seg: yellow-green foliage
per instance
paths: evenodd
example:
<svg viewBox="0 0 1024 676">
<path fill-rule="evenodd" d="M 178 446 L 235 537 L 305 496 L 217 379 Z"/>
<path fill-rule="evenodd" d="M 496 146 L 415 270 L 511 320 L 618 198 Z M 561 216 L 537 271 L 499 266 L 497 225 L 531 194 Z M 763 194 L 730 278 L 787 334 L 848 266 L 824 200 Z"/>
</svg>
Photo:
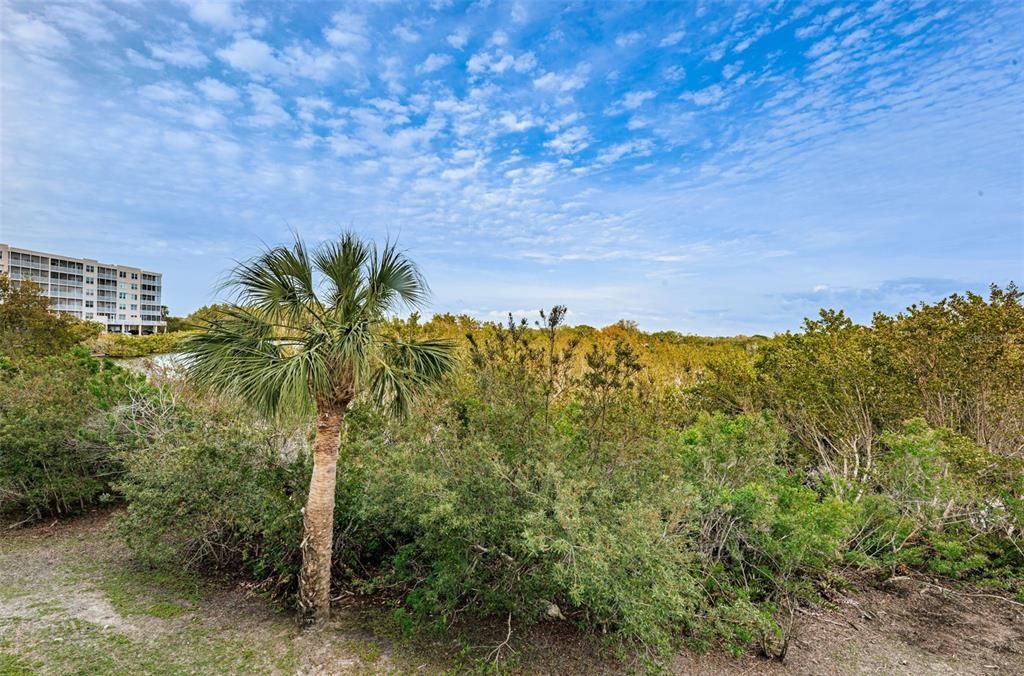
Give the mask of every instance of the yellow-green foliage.
<svg viewBox="0 0 1024 676">
<path fill-rule="evenodd" d="M 103 334 L 90 341 L 88 345 L 94 353 L 111 358 L 131 358 L 171 353 L 179 351 L 183 341 L 193 332 L 187 331 L 137 336 L 108 333 Z"/>
</svg>

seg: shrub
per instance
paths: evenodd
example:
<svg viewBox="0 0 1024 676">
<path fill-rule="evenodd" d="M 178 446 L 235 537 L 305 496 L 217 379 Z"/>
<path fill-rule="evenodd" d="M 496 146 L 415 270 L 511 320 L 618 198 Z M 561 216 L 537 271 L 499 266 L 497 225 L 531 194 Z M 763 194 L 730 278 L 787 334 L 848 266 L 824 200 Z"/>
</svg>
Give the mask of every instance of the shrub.
<svg viewBox="0 0 1024 676">
<path fill-rule="evenodd" d="M 972 440 L 945 429 L 934 429 L 918 418 L 907 423 L 900 431 L 883 434 L 884 451 L 878 456 L 871 482 L 872 492 L 858 505 L 860 524 L 850 548 L 894 570 L 897 566 L 923 567 L 935 573 L 954 578 L 1024 579 L 1024 523 L 1020 507 L 1024 492 L 1024 463 L 977 446 Z"/>
<path fill-rule="evenodd" d="M 0 513 L 17 512 L 34 519 L 50 514 L 67 514 L 95 503 L 100 496 L 109 492 L 121 469 L 105 431 L 105 415 L 127 398 L 130 389 L 143 386 L 142 379 L 108 362 L 101 362 L 90 357 L 84 349 L 78 348 L 74 352 L 58 357 L 23 359 L 6 364 L 0 382 Z"/>
<path fill-rule="evenodd" d="M 199 398 L 189 390 L 166 384 L 124 411 L 119 426 L 124 432 L 121 441 L 126 473 L 118 485 L 129 505 L 117 524 L 130 548 L 143 560 L 155 565 L 173 562 L 196 568 L 217 567 L 239 571 L 268 581 L 268 585 L 285 594 L 293 590 L 300 561 L 301 515 L 310 469 L 303 451 L 303 432 L 262 422 L 225 399 Z"/>
<path fill-rule="evenodd" d="M 180 351 L 182 343 L 191 333 L 190 331 L 181 331 L 177 332 L 137 336 L 117 334 L 103 334 L 90 341 L 90 346 L 94 351 L 111 358 L 133 358 L 170 353 Z"/>
</svg>

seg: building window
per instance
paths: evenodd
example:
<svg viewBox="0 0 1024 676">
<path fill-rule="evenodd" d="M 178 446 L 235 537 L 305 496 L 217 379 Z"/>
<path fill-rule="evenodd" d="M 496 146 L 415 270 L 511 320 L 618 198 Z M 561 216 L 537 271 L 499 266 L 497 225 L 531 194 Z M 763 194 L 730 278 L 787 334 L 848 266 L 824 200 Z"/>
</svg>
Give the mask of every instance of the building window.
<svg viewBox="0 0 1024 676">
<path fill-rule="evenodd" d="M 138 288 L 138 284 L 134 283 L 131 284 L 131 289 L 133 290 L 137 290 Z"/>
<path fill-rule="evenodd" d="M 125 292 L 119 292 L 118 294 L 118 298 L 121 299 L 126 299 L 127 295 Z"/>
<path fill-rule="evenodd" d="M 89 300 L 85 300 L 85 307 L 88 308 L 93 308 L 94 306 L 94 301 Z"/>
<path fill-rule="evenodd" d="M 137 311 L 137 305 L 133 304 L 129 308 L 133 311 Z"/>
<path fill-rule="evenodd" d="M 136 280 L 138 279 L 138 274 L 136 273 L 131 273 L 131 279 Z"/>
<path fill-rule="evenodd" d="M 85 279 L 85 283 L 88 284 L 93 284 L 94 282 L 94 278 L 90 277 L 86 277 Z"/>
<path fill-rule="evenodd" d="M 85 271 L 88 272 L 94 272 L 94 267 L 91 265 L 86 265 L 85 267 Z"/>
<path fill-rule="evenodd" d="M 125 310 L 126 308 L 127 307 L 123 304 L 119 304 L 118 307 L 119 310 Z"/>
<path fill-rule="evenodd" d="M 124 320 L 126 318 L 124 314 L 119 314 L 118 317 L 120 320 Z"/>
<path fill-rule="evenodd" d="M 122 271 L 118 271 L 118 277 L 121 278 L 125 278 L 126 276 L 126 272 Z"/>
</svg>

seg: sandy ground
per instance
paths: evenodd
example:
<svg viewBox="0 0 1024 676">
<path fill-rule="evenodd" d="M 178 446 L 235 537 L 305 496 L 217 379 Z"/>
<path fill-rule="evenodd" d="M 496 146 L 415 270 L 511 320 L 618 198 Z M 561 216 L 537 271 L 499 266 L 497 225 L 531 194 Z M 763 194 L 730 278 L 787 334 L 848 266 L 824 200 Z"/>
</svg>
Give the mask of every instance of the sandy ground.
<svg viewBox="0 0 1024 676">
<path fill-rule="evenodd" d="M 239 584 L 228 581 L 202 581 L 185 574 L 158 573 L 138 566 L 110 530 L 111 511 L 0 534 L 0 674 L 123 673 L 127 674 L 250 673 L 309 674 L 378 673 L 459 673 L 475 671 L 551 674 L 610 674 L 643 671 L 637 662 L 624 663 L 602 652 L 598 643 L 560 622 L 523 629 L 500 622 L 474 627 L 459 636 L 409 640 L 395 638 L 383 612 L 342 605 L 324 631 L 300 633 L 291 616 Z M 836 599 L 832 608 L 801 608 L 797 633 L 783 664 L 750 655 L 737 658 L 723 653 L 677 655 L 667 669 L 683 674 L 1024 674 L 1024 605 L 980 590 L 952 589 L 929 580 L 896 578 L 883 589 L 870 589 Z"/>
</svg>

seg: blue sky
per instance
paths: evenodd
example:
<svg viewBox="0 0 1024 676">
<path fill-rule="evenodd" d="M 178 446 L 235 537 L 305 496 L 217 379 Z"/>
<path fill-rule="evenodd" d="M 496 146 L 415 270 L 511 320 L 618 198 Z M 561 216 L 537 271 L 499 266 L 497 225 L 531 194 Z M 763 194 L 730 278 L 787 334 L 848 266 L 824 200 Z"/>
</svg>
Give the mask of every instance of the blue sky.
<svg viewBox="0 0 1024 676">
<path fill-rule="evenodd" d="M 0 137 L 0 241 L 161 270 L 171 311 L 180 315 L 212 300 L 212 287 L 233 261 L 298 233 L 315 242 L 349 228 L 372 238 L 395 237 L 421 263 L 434 291 L 432 311 L 468 312 L 486 320 L 564 302 L 573 322 L 600 326 L 625 317 L 647 328 L 711 334 L 764 333 L 793 328 L 822 306 L 847 308 L 857 319 L 994 282 L 1024 281 L 1024 10 L 1019 2 L 583 2 L 229 2 L 225 0 L 72 2 L 2 1 Z"/>
</svg>

